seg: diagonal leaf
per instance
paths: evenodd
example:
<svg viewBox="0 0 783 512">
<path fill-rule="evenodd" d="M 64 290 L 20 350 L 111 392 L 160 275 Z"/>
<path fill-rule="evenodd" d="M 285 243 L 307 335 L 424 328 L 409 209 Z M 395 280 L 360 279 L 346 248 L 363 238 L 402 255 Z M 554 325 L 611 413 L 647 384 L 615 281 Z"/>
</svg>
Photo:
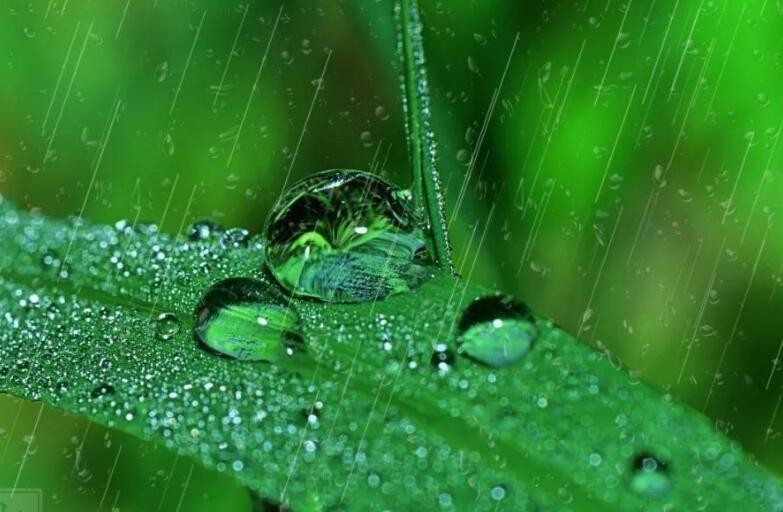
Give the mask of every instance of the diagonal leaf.
<svg viewBox="0 0 783 512">
<path fill-rule="evenodd" d="M 403 69 L 402 77 L 403 103 L 407 136 L 413 174 L 413 197 L 419 209 L 424 212 L 428 222 L 432 240 L 432 252 L 439 267 L 448 271 L 452 270 L 451 252 L 444 210 L 444 202 L 437 165 L 437 146 L 432 126 L 429 96 L 429 91 L 423 42 L 421 17 L 416 0 L 399 0 L 395 5 L 398 30 L 398 52 L 401 57 Z"/>
<path fill-rule="evenodd" d="M 339 305 L 294 301 L 303 325 L 303 348 L 273 364 L 223 358 L 199 347 L 193 336 L 196 307 L 209 286 L 226 278 L 249 277 L 274 287 L 262 271 L 261 241 L 217 234 L 202 240 L 175 239 L 147 227 L 134 229 L 122 222 L 113 227 L 50 219 L 0 204 L 0 389 L 22 397 L 39 400 L 146 439 L 156 440 L 219 471 L 227 471 L 270 502 L 285 502 L 294 510 L 575 510 L 776 510 L 783 506 L 783 487 L 778 479 L 751 463 L 736 445 L 717 433 L 705 419 L 647 388 L 546 320 L 536 320 L 541 334 L 525 358 L 505 368 L 490 368 L 457 353 L 454 329 L 466 304 L 491 293 L 433 270 L 434 277 L 415 292 L 374 303 Z M 449 364 L 438 369 L 431 364 L 435 342 L 451 348 Z M 656 471 L 644 470 L 646 462 L 660 463 Z"/>
</svg>

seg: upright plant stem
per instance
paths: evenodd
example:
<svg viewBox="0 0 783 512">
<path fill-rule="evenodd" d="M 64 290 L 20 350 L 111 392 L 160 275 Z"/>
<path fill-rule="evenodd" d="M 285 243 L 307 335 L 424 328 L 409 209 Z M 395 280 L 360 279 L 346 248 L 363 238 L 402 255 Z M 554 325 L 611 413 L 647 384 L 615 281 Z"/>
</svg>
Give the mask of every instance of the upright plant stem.
<svg viewBox="0 0 783 512">
<path fill-rule="evenodd" d="M 428 221 L 432 252 L 439 268 L 448 271 L 453 271 L 450 247 L 444 211 L 444 203 L 437 166 L 436 143 L 431 125 L 431 115 L 422 36 L 422 26 L 417 0 L 401 0 L 395 5 L 398 23 L 398 48 L 402 61 L 403 70 L 402 79 L 407 136 L 414 176 L 413 197 L 417 209 L 424 212 Z"/>
</svg>

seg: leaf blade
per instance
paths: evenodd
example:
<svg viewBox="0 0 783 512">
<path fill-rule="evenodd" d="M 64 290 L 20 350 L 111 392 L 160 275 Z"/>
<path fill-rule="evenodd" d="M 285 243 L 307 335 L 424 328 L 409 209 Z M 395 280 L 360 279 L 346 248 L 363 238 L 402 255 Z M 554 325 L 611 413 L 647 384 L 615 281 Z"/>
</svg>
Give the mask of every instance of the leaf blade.
<svg viewBox="0 0 783 512">
<path fill-rule="evenodd" d="M 638 510 L 670 501 L 684 511 L 708 503 L 716 507 L 742 504 L 769 511 L 783 501 L 780 481 L 752 464 L 732 443 L 716 433 L 707 421 L 618 372 L 605 357 L 586 348 L 545 320 L 540 321 L 545 334 L 525 359 L 513 367 L 497 371 L 458 357 L 451 372 L 441 375 L 429 366 L 434 341 L 453 344 L 453 327 L 464 305 L 491 292 L 440 274 L 413 293 L 369 304 L 335 305 L 298 301 L 308 352 L 277 365 L 231 361 L 200 350 L 192 338 L 193 310 L 209 285 L 229 277 L 250 277 L 270 284 L 261 269 L 258 240 L 245 247 L 225 248 L 216 240 L 197 242 L 88 224 L 81 225 L 71 247 L 69 277 L 63 280 L 40 264 L 41 254 L 57 254 L 67 249 L 74 225 L 19 211 L 5 203 L 0 205 L 0 325 L 0 389 L 28 398 L 37 399 L 193 456 L 208 466 L 233 473 L 245 485 L 272 500 L 290 504 L 296 510 L 323 510 L 336 505 L 353 510 L 379 510 L 385 505 L 436 508 L 449 501 L 456 509 L 499 510 Z M 672 485 L 664 500 L 645 500 L 628 488 L 629 469 L 634 455 L 651 450 L 671 467 Z M 175 312 L 183 324 L 180 334 L 165 342 L 155 337 L 155 311 Z M 491 489 L 503 488 L 503 500 L 493 501 Z"/>
<path fill-rule="evenodd" d="M 425 212 L 432 237 L 432 247 L 436 263 L 441 270 L 453 272 L 453 266 L 444 209 L 444 201 L 437 163 L 437 145 L 432 127 L 428 82 L 423 44 L 421 19 L 417 0 L 399 0 L 395 5 L 395 12 L 398 22 L 398 48 L 403 68 L 402 80 L 403 98 L 407 135 L 413 170 L 413 197 L 419 210 Z"/>
</svg>

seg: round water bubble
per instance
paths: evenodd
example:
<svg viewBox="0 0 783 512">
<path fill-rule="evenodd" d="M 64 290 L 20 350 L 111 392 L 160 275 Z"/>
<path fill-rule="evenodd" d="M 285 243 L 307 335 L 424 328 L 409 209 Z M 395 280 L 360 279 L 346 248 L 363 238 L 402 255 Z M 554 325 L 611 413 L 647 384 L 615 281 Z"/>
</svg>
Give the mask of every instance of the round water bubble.
<svg viewBox="0 0 783 512">
<path fill-rule="evenodd" d="M 670 475 L 666 464 L 653 455 L 644 453 L 637 456 L 633 461 L 631 471 L 632 474 L 630 484 L 632 490 L 636 493 L 643 496 L 652 498 L 662 496 L 667 493 L 671 485 Z"/>
<path fill-rule="evenodd" d="M 299 315 L 284 296 L 274 288 L 260 281 L 243 278 L 235 278 L 223 281 L 215 285 L 205 294 L 197 308 L 195 334 L 199 343 L 211 351 L 225 356 L 244 361 L 258 361 L 275 362 L 303 347 Z"/>
<path fill-rule="evenodd" d="M 488 366 L 499 368 L 508 366 L 523 358 L 531 349 L 539 334 L 538 328 L 530 311 L 525 305 L 508 296 L 494 295 L 487 297 L 479 298 L 469 305 L 463 313 L 458 326 L 457 346 L 460 354 Z"/>
<path fill-rule="evenodd" d="M 223 232 L 223 228 L 219 223 L 206 219 L 194 222 L 188 229 L 188 238 L 192 241 L 202 241 L 207 240 L 217 233 Z"/>
<path fill-rule="evenodd" d="M 181 325 L 179 319 L 175 314 L 168 312 L 164 312 L 159 315 L 156 320 L 155 327 L 156 336 L 163 341 L 167 341 L 171 339 L 179 333 Z"/>
<path fill-rule="evenodd" d="M 431 274 L 429 257 L 425 247 L 425 236 L 420 222 L 409 203 L 408 194 L 373 175 L 357 170 L 331 170 L 316 174 L 298 183 L 285 193 L 271 213 L 265 229 L 267 243 L 265 253 L 267 266 L 282 286 L 296 295 L 315 298 L 329 302 L 360 302 L 377 300 L 413 289 Z"/>
</svg>

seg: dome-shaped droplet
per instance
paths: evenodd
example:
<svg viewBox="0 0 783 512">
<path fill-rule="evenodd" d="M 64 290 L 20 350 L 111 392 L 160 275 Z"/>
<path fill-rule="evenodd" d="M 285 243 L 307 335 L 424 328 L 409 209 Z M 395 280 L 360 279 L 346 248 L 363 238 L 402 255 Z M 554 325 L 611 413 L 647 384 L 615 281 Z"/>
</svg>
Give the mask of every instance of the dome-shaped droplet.
<svg viewBox="0 0 783 512">
<path fill-rule="evenodd" d="M 457 343 L 459 353 L 483 364 L 494 367 L 504 367 L 510 365 L 524 357 L 532 347 L 539 333 L 531 312 L 525 305 L 507 296 L 491 296 L 478 299 L 467 307 L 459 321 Z"/>
<path fill-rule="evenodd" d="M 285 297 L 274 288 L 260 281 L 243 278 L 237 278 L 220 282 L 211 288 L 202 299 L 197 309 L 195 334 L 200 343 L 212 351 L 233 358 L 245 361 L 260 361 L 275 362 L 302 346 L 300 320 L 298 314 Z"/>
<path fill-rule="evenodd" d="M 175 314 L 166 312 L 159 315 L 156 320 L 155 328 L 155 332 L 158 338 L 162 340 L 167 341 L 171 339 L 179 333 L 181 324 L 178 318 Z"/>
<path fill-rule="evenodd" d="M 115 388 L 111 384 L 105 383 L 101 383 L 93 388 L 90 394 L 91 398 L 96 399 L 101 397 L 114 395 L 116 392 Z"/>
<path fill-rule="evenodd" d="M 507 491 L 505 485 L 495 485 L 490 490 L 490 497 L 495 501 L 502 501 L 506 497 Z"/>
<path fill-rule="evenodd" d="M 190 226 L 188 230 L 188 238 L 193 241 L 206 240 L 218 233 L 222 233 L 223 229 L 221 225 L 213 221 L 204 219 L 197 221 Z"/>
<path fill-rule="evenodd" d="M 632 490 L 638 494 L 649 498 L 659 497 L 667 493 L 671 485 L 670 476 L 667 465 L 653 455 L 649 454 L 639 454 L 633 461 L 631 469 L 631 478 L 630 485 Z"/>
<path fill-rule="evenodd" d="M 273 275 L 285 288 L 298 295 L 312 297 L 331 302 L 360 302 L 382 299 L 390 295 L 411 290 L 423 281 L 431 272 L 426 265 L 430 262 L 425 249 L 425 236 L 404 192 L 368 173 L 351 170 L 333 170 L 316 174 L 295 185 L 283 195 L 268 219 L 266 227 L 266 263 Z"/>
</svg>

